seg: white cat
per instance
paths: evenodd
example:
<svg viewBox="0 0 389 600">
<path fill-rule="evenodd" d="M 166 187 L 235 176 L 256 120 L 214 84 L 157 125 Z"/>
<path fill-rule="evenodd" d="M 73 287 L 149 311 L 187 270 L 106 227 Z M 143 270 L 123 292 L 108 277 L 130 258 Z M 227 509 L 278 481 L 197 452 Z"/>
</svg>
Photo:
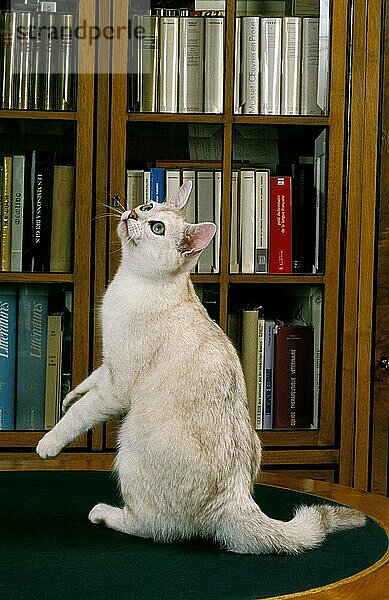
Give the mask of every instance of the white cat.
<svg viewBox="0 0 389 600">
<path fill-rule="evenodd" d="M 103 364 L 64 398 L 64 408 L 68 410 L 60 421 L 38 444 L 37 451 L 42 458 L 54 457 L 75 438 L 97 424 L 117 415 L 123 416 L 116 464 L 124 505 L 123 509 L 98 503 L 90 512 L 89 519 L 120 531 L 161 541 L 180 540 L 198 537 L 211 539 L 226 549 L 240 553 L 294 553 L 317 546 L 329 532 L 365 524 L 365 516 L 351 509 L 326 505 L 299 508 L 290 522 L 277 521 L 265 515 L 251 497 L 260 466 L 261 445 L 249 419 L 244 378 L 238 357 L 231 343 L 222 331 L 210 318 L 195 293 L 189 276 L 201 252 L 212 240 L 216 227 L 211 223 L 192 225 L 185 222 L 182 210 L 192 187 L 188 181 L 168 204 L 149 203 L 122 214 L 118 230 L 122 243 L 122 261 L 117 273 L 105 294 L 102 309 L 103 344 Z"/>
</svg>

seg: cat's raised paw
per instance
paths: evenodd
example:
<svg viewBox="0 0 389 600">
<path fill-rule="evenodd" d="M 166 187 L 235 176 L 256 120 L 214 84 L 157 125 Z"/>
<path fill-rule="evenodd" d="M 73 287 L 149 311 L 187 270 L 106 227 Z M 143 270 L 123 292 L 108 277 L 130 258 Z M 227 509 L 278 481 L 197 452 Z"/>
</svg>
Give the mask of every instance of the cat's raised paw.
<svg viewBox="0 0 389 600">
<path fill-rule="evenodd" d="M 73 390 L 72 389 L 65 397 L 62 403 L 62 411 L 65 412 L 75 403 L 82 397 L 82 394 L 77 393 Z"/>
<path fill-rule="evenodd" d="M 92 523 L 97 524 L 101 523 L 104 524 L 106 523 L 107 512 L 111 509 L 111 507 L 105 504 L 101 503 L 96 505 L 95 505 L 90 512 L 88 516 L 88 518 Z"/>
<path fill-rule="evenodd" d="M 56 457 L 60 452 L 62 448 L 61 447 L 53 436 L 49 433 L 42 438 L 37 445 L 36 450 L 37 454 L 43 459 L 47 459 Z"/>
</svg>

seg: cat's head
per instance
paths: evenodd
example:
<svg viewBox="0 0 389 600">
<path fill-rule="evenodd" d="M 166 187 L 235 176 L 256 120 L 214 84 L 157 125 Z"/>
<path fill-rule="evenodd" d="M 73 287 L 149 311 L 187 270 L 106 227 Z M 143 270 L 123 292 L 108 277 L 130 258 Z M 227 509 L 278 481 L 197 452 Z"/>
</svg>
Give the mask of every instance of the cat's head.
<svg viewBox="0 0 389 600">
<path fill-rule="evenodd" d="M 122 260 L 130 269 L 146 276 L 154 276 L 159 274 L 189 271 L 194 267 L 202 250 L 204 250 L 212 240 L 216 231 L 216 225 L 212 223 L 189 224 L 185 220 L 183 210 L 191 193 L 192 183 L 187 180 L 174 197 L 163 203 L 150 202 L 123 213 L 118 228 L 118 233 L 122 243 Z"/>
</svg>

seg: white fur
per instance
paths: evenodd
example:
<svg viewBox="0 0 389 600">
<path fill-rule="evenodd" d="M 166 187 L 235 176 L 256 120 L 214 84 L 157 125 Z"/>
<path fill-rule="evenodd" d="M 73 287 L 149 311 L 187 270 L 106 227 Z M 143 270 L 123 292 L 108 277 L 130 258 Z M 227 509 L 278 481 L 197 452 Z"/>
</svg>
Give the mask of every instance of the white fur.
<svg viewBox="0 0 389 600">
<path fill-rule="evenodd" d="M 54 457 L 75 438 L 97 424 L 117 415 L 123 416 L 116 463 L 124 504 L 123 509 L 99 504 L 90 511 L 90 520 L 127 533 L 164 541 L 198 536 L 212 539 L 229 550 L 241 553 L 296 552 L 317 546 L 329 531 L 363 525 L 364 517 L 356 511 L 324 505 L 300 508 L 291 522 L 285 523 L 268 518 L 250 497 L 259 471 L 261 451 L 260 442 L 250 423 L 243 374 L 237 354 L 222 330 L 210 319 L 195 293 L 190 278 L 190 272 L 201 250 L 211 239 L 216 229 L 211 224 L 192 226 L 185 223 L 181 209 L 190 193 L 190 186 L 186 186 L 174 200 L 174 206 L 153 204 L 151 210 L 123 214 L 118 230 L 122 243 L 122 262 L 114 279 L 106 291 L 101 312 L 103 331 L 103 364 L 65 398 L 64 406 L 67 411 L 61 420 L 38 444 L 37 451 L 42 458 Z M 151 230 L 150 221 L 162 221 L 166 228 L 165 236 L 157 236 Z"/>
</svg>

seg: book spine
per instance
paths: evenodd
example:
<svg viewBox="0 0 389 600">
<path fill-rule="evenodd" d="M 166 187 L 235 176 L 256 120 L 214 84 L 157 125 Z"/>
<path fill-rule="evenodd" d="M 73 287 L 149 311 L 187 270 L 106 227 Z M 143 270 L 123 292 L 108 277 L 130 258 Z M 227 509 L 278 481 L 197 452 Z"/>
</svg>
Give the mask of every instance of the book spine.
<svg viewBox="0 0 389 600">
<path fill-rule="evenodd" d="M 269 188 L 270 170 L 256 170 L 256 226 L 255 249 L 255 272 L 268 273 L 268 256 L 269 252 L 268 245 L 268 221 L 269 199 Z"/>
<path fill-rule="evenodd" d="M 301 156 L 298 163 L 293 166 L 292 174 L 293 176 L 293 199 L 292 236 L 293 272 L 300 273 L 308 273 L 312 272 L 312 266 L 314 262 L 315 233 L 315 205 L 316 201 L 314 183 L 314 161 L 313 157 L 303 157 Z"/>
<path fill-rule="evenodd" d="M 256 427 L 257 386 L 257 367 L 258 345 L 258 336 L 252 334 L 258 330 L 258 310 L 244 310 L 242 314 L 242 337 L 241 350 L 242 366 L 246 385 L 248 406 L 251 422 L 254 428 Z"/>
<path fill-rule="evenodd" d="M 325 239 L 326 213 L 326 199 L 327 191 L 326 186 L 327 164 L 327 158 L 326 154 L 327 148 L 327 133 L 325 130 L 319 135 L 315 141 L 314 170 L 314 185 L 316 192 L 315 230 L 315 249 L 313 269 L 313 273 L 322 272 L 324 267 Z"/>
<path fill-rule="evenodd" d="M 23 250 L 23 230 L 24 208 L 25 176 L 25 157 L 22 155 L 14 155 L 12 163 L 12 187 L 11 230 L 11 271 L 17 272 L 21 272 L 23 268 L 22 262 Z"/>
<path fill-rule="evenodd" d="M 74 167 L 70 166 L 54 166 L 53 189 L 53 198 L 55 198 L 53 205 L 50 252 L 50 271 L 66 273 L 71 271 L 74 213 Z"/>
<path fill-rule="evenodd" d="M 316 429 L 319 428 L 320 387 L 321 387 L 321 344 L 322 322 L 322 310 L 323 294 L 320 287 L 311 288 L 311 306 L 312 316 L 313 338 L 313 372 L 313 406 L 312 427 Z"/>
<path fill-rule="evenodd" d="M 7 11 L 2 14 L 3 17 L 1 42 L 2 57 L 1 61 L 2 65 L 1 74 L 2 72 L 1 91 L 1 108 L 5 109 L 9 109 L 13 108 L 13 83 L 15 71 L 16 49 L 16 12 L 12 11 Z"/>
<path fill-rule="evenodd" d="M 137 37 L 137 43 L 137 109 L 141 112 L 156 112 L 158 109 L 158 90 L 157 86 L 158 82 L 159 44 L 159 20 L 158 16 L 141 15 L 134 17 L 134 26 L 143 33 Z"/>
<path fill-rule="evenodd" d="M 57 14 L 53 13 L 47 13 L 46 17 L 47 19 L 46 44 L 45 83 L 44 106 L 44 110 L 56 110 L 58 106 L 57 73 L 58 74 L 58 41 L 56 32 L 58 31 Z"/>
<path fill-rule="evenodd" d="M 17 308 L 17 288 L 13 286 L 0 285 L 0 290 L 0 430 L 13 430 L 15 426 L 14 412 L 15 406 L 15 381 L 16 359 L 16 330 Z"/>
<path fill-rule="evenodd" d="M 58 63 L 57 96 L 57 104 L 58 110 L 74 110 L 75 106 L 75 77 L 74 75 L 76 66 L 75 63 L 75 50 L 73 37 L 74 21 L 74 15 L 69 14 L 59 15 L 59 25 L 61 34 L 60 39 Z"/>
<path fill-rule="evenodd" d="M 60 379 L 61 367 L 62 339 L 62 315 L 48 315 L 47 324 L 46 368 L 45 387 L 45 429 L 51 429 L 56 423 L 61 394 L 61 377 Z"/>
<path fill-rule="evenodd" d="M 144 170 L 127 170 L 126 203 L 126 208 L 130 210 L 143 203 L 144 191 L 143 185 L 144 185 Z"/>
<path fill-rule="evenodd" d="M 72 323 L 73 301 L 72 291 L 66 289 L 64 296 L 63 325 L 62 357 L 61 388 L 61 400 L 69 393 L 72 388 Z M 61 416 L 61 406 L 59 406 L 57 418 L 58 420 Z"/>
<path fill-rule="evenodd" d="M 242 273 L 254 273 L 254 256 L 255 252 L 254 248 L 255 240 L 255 170 L 240 170 L 239 185 L 240 225 L 241 257 L 241 267 Z"/>
<path fill-rule="evenodd" d="M 187 170 L 183 169 L 182 172 L 182 183 L 190 180 L 192 183 L 192 189 L 185 208 L 185 218 L 187 222 L 191 223 L 195 223 L 196 219 L 196 170 Z"/>
<path fill-rule="evenodd" d="M 197 222 L 214 222 L 214 175 L 213 171 L 197 171 Z M 211 243 L 201 252 L 197 265 L 199 273 L 211 273 L 214 262 L 214 238 Z"/>
<path fill-rule="evenodd" d="M 165 168 L 150 168 L 150 190 L 151 200 L 158 203 L 162 203 L 165 202 Z"/>
<path fill-rule="evenodd" d="M 48 291 L 47 287 L 35 285 L 20 286 L 19 293 L 17 362 L 16 424 L 16 430 L 44 430 L 44 407 L 47 333 L 48 299 Z"/>
<path fill-rule="evenodd" d="M 151 199 L 150 190 L 150 174 L 149 170 L 144 172 L 143 183 L 143 202 L 146 204 L 150 203 Z"/>
<path fill-rule="evenodd" d="M 257 321 L 257 336 L 258 340 L 257 349 L 257 362 L 256 375 L 257 379 L 256 394 L 256 414 L 255 429 L 259 430 L 263 429 L 263 417 L 264 389 L 264 362 L 265 320 L 261 316 Z"/>
<path fill-rule="evenodd" d="M 213 273 L 219 273 L 220 267 L 220 252 L 221 234 L 220 230 L 221 222 L 221 214 L 222 192 L 222 172 L 217 169 L 214 173 L 214 222 L 217 227 L 216 233 L 214 239 L 214 260 Z"/>
<path fill-rule="evenodd" d="M 270 273 L 292 273 L 292 177 L 270 177 L 270 205 L 269 220 L 270 238 L 269 269 Z"/>
<path fill-rule="evenodd" d="M 204 113 L 223 113 L 224 73 L 224 17 L 207 17 L 205 20 L 205 40 L 204 63 Z"/>
<path fill-rule="evenodd" d="M 34 35 L 32 51 L 31 80 L 30 107 L 31 109 L 38 110 L 44 109 L 45 105 L 45 88 L 46 84 L 45 79 L 46 51 L 46 41 L 44 33 L 47 27 L 46 20 L 46 13 L 41 12 L 33 15 L 33 27 Z"/>
<path fill-rule="evenodd" d="M 204 71 L 204 19 L 200 17 L 183 17 L 180 19 L 179 46 L 179 102 L 178 111 L 184 113 L 198 113 L 203 112 L 203 99 L 204 95 L 203 91 Z"/>
<path fill-rule="evenodd" d="M 273 429 L 274 405 L 274 329 L 275 325 L 274 321 L 266 320 L 265 323 L 264 346 L 264 395 L 263 418 L 263 429 Z"/>
<path fill-rule="evenodd" d="M 32 13 L 21 12 L 17 14 L 17 55 L 15 68 L 14 89 L 14 96 L 13 106 L 18 109 L 29 109 L 30 74 L 31 60 L 31 39 L 30 35 L 32 22 Z"/>
<path fill-rule="evenodd" d="M 324 114 L 328 114 L 329 75 L 330 69 L 329 60 L 330 62 L 329 51 L 330 23 L 330 3 L 326 0 L 320 0 L 319 38 L 318 78 L 317 101 L 318 106 L 321 108 Z"/>
<path fill-rule="evenodd" d="M 286 115 L 298 115 L 300 112 L 300 93 L 301 71 L 301 45 L 302 21 L 300 17 L 283 17 L 282 46 L 282 73 L 281 78 L 282 82 L 281 105 L 281 114 Z"/>
<path fill-rule="evenodd" d="M 234 63 L 234 114 L 242 114 L 242 106 L 243 102 L 241 100 L 243 96 L 241 88 L 241 79 L 242 75 L 241 66 L 241 29 L 242 23 L 241 18 L 235 18 L 235 30 Z"/>
<path fill-rule="evenodd" d="M 261 101 L 260 106 L 262 114 L 268 114 L 279 115 L 281 112 L 281 49 L 282 27 L 282 18 L 270 18 L 266 17 L 261 19 Z"/>
<path fill-rule="evenodd" d="M 318 18 L 303 18 L 302 35 L 302 55 L 301 78 L 301 115 L 319 116 L 323 113 L 317 103 L 318 79 L 319 34 L 319 22 Z"/>
<path fill-rule="evenodd" d="M 275 332 L 275 428 L 310 428 L 312 421 L 313 395 L 313 331 L 311 326 L 281 326 Z"/>
<path fill-rule="evenodd" d="M 32 227 L 33 231 L 32 246 L 32 270 L 41 272 L 49 270 L 50 264 L 50 253 L 48 250 L 50 246 L 52 214 L 53 188 L 53 153 L 44 151 L 33 151 L 31 177 L 31 182 L 33 187 L 32 218 Z"/>
<path fill-rule="evenodd" d="M 253 16 L 249 17 L 242 17 L 242 93 L 244 100 L 242 111 L 245 114 L 258 114 L 259 109 L 260 79 L 259 51 L 260 41 L 260 17 Z"/>
<path fill-rule="evenodd" d="M 231 189 L 231 219 L 230 242 L 230 273 L 239 273 L 239 248 L 240 244 L 239 227 L 239 175 L 238 171 L 233 170 L 232 174 Z"/>
<path fill-rule="evenodd" d="M 174 169 L 166 169 L 165 175 L 166 181 L 166 201 L 169 201 L 178 191 L 180 187 L 180 177 L 181 175 L 180 170 Z"/>
<path fill-rule="evenodd" d="M 11 216 L 12 212 L 11 205 L 12 183 L 12 157 L 6 156 L 3 160 L 3 174 L 2 183 L 1 206 L 1 271 L 10 271 L 11 267 Z"/>
<path fill-rule="evenodd" d="M 178 102 L 178 60 L 179 56 L 178 52 L 179 34 L 179 17 L 160 17 L 160 62 L 159 85 L 159 111 L 164 112 L 173 113 L 177 112 Z"/>
</svg>

